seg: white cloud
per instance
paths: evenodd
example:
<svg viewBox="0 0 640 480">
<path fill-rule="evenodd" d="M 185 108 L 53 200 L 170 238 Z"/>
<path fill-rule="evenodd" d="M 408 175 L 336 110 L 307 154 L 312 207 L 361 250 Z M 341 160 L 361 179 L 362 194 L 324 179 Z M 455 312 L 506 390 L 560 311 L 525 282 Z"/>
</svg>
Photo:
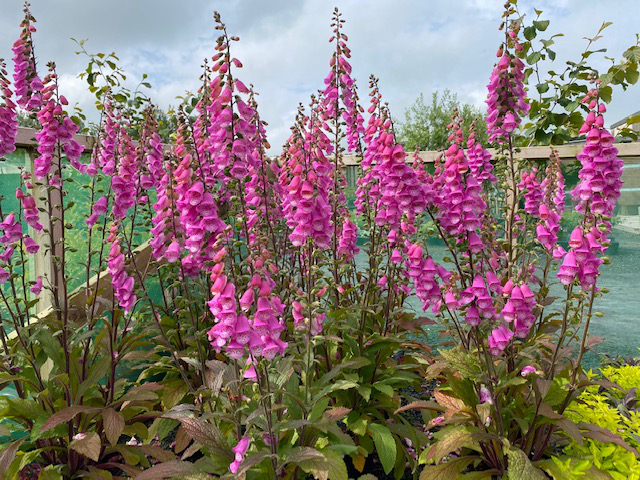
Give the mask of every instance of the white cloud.
<svg viewBox="0 0 640 480">
<path fill-rule="evenodd" d="M 43 66 L 49 58 L 57 62 L 63 89 L 72 104 L 91 105 L 91 99 L 76 76 L 87 60 L 74 54 L 76 47 L 68 38 L 87 38 L 90 51 L 117 52 L 133 83 L 147 72 L 153 85 L 152 97 L 163 107 L 176 104 L 175 96 L 197 88 L 202 59 L 212 55 L 215 35 L 212 17 L 213 9 L 219 9 L 230 31 L 242 37 L 235 52 L 245 65 L 242 76 L 246 83 L 254 83 L 259 93 L 261 114 L 269 123 L 269 137 L 275 153 L 286 139 L 299 102 L 307 103 L 310 94 L 320 87 L 328 69 L 330 46 L 327 42 L 333 3 L 319 0 L 191 0 L 179 2 L 172 0 L 56 0 L 32 0 L 32 10 L 37 19 L 36 52 Z M 352 64 L 364 99 L 370 73 L 378 75 L 383 94 L 390 103 L 394 116 L 401 118 L 404 110 L 422 91 L 428 98 L 433 90 L 449 88 L 464 101 L 482 106 L 487 82 L 501 34 L 497 29 L 502 2 L 498 0 L 345 0 L 337 2 L 343 12 L 353 54 Z M 540 0 L 520 2 L 520 11 L 532 17 L 534 4 L 551 22 L 547 35 L 562 31 L 567 36 L 557 39 L 558 62 L 575 59 L 585 44 L 582 38 L 593 35 L 604 19 L 614 22 L 596 46 L 608 48 L 608 54 L 619 58 L 623 50 L 634 42 L 638 25 L 632 12 L 637 0 L 620 0 L 603 9 L 597 0 Z M 4 0 L 0 28 L 0 56 L 11 58 L 10 47 L 17 36 L 22 13 L 19 0 Z M 609 110 L 608 122 L 612 122 L 640 108 L 640 88 L 636 87 L 624 93 L 618 92 Z"/>
</svg>

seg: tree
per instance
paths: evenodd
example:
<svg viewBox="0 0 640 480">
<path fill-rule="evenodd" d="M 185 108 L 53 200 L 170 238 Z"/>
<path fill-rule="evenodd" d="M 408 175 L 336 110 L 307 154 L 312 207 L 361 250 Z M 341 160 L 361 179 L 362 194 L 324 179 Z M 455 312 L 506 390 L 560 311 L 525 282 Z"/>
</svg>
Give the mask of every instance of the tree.
<svg viewBox="0 0 640 480">
<path fill-rule="evenodd" d="M 486 127 L 483 118 L 483 113 L 479 108 L 469 104 L 460 103 L 455 93 L 445 89 L 440 95 L 438 91 L 432 93 L 431 104 L 427 105 L 422 92 L 414 103 L 405 112 L 405 120 L 401 123 L 399 139 L 408 151 L 417 148 L 421 150 L 436 150 L 444 148 L 449 145 L 447 126 L 451 121 L 451 117 L 456 107 L 462 116 L 462 126 L 466 137 L 473 121 L 476 120 L 477 138 L 482 143 L 486 143 Z"/>
</svg>

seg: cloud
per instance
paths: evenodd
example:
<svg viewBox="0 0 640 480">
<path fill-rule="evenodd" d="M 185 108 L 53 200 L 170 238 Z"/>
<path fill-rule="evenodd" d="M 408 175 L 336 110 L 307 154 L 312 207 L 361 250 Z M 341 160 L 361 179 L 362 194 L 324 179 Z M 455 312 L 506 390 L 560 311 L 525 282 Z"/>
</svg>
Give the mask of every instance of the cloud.
<svg viewBox="0 0 640 480">
<path fill-rule="evenodd" d="M 320 87 L 329 67 L 331 48 L 328 41 L 333 3 L 319 0 L 134 0 L 32 0 L 32 12 L 37 17 L 36 50 L 41 66 L 51 59 L 56 61 L 63 89 L 72 103 L 79 102 L 91 117 L 92 100 L 77 75 L 86 66 L 86 58 L 74 54 L 77 48 L 70 38 L 88 38 L 87 48 L 94 52 L 116 52 L 133 85 L 147 72 L 154 87 L 150 96 L 163 108 L 177 104 L 176 96 L 197 89 L 203 58 L 212 56 L 215 37 L 212 14 L 217 8 L 231 31 L 242 38 L 233 50 L 245 65 L 240 77 L 247 83 L 253 83 L 258 91 L 261 113 L 269 125 L 269 136 L 275 154 L 287 137 L 299 103 L 308 104 L 309 96 Z M 369 74 L 379 76 L 382 92 L 396 117 L 402 118 L 403 112 L 422 91 L 428 98 L 434 90 L 451 89 L 463 101 L 482 106 L 487 82 L 502 34 L 497 30 L 502 3 L 496 0 L 343 0 L 338 2 L 345 19 L 353 55 L 352 62 L 362 97 L 366 97 Z M 557 39 L 558 71 L 566 59 L 575 59 L 585 46 L 584 36 L 593 36 L 604 19 L 615 22 L 596 45 L 618 59 L 627 47 L 635 42 L 634 35 L 638 27 L 632 14 L 637 0 L 619 0 L 604 10 L 596 0 L 539 0 L 534 3 L 551 22 L 547 35 L 563 31 L 565 36 Z M 19 0 L 5 0 L 0 21 L 0 56 L 11 58 L 10 47 L 18 34 L 22 14 Z M 635 87 L 626 92 L 616 92 L 607 118 L 611 123 L 640 108 L 640 88 Z M 521 13 L 534 17 L 533 2 L 520 1 Z M 602 68 L 608 66 L 602 58 L 595 63 Z"/>
</svg>

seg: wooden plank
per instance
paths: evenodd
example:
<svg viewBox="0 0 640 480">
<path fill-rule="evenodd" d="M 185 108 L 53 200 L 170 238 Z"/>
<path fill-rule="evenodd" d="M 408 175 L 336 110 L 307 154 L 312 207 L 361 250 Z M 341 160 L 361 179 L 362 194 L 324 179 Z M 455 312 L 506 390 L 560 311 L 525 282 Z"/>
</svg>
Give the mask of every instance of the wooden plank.
<svg viewBox="0 0 640 480">
<path fill-rule="evenodd" d="M 518 154 L 518 158 L 533 159 L 547 159 L 550 154 L 550 146 L 535 146 L 533 147 L 525 147 L 521 148 Z M 584 144 L 567 144 L 553 147 L 558 151 L 561 160 L 566 161 L 573 161 L 578 153 L 582 150 Z M 640 142 L 632 142 L 628 143 L 618 143 L 615 145 L 618 149 L 618 156 L 622 158 L 627 157 L 635 157 L 640 156 Z M 432 163 L 443 153 L 439 151 L 422 151 L 418 153 L 422 160 L 428 163 Z M 359 165 L 357 156 L 348 154 L 344 156 L 344 165 Z M 492 156 L 496 154 L 496 149 L 488 149 Z M 413 153 L 409 153 L 410 159 Z"/>
<path fill-rule="evenodd" d="M 38 143 L 35 138 L 35 134 L 39 130 L 23 127 L 19 127 L 16 142 L 16 148 L 37 148 Z M 77 134 L 73 137 L 79 144 L 85 147 L 84 153 L 89 153 L 91 152 L 96 143 L 97 137 L 87 135 Z M 165 152 L 169 152 L 172 146 L 169 144 L 162 144 Z M 134 140 L 133 143 L 137 147 L 138 141 Z"/>
<path fill-rule="evenodd" d="M 34 148 L 39 144 L 35 138 L 35 134 L 39 130 L 23 127 L 19 127 L 16 142 L 16 148 Z M 90 151 L 96 143 L 96 137 L 85 135 L 75 134 L 74 138 L 77 142 L 85 147 L 85 151 Z"/>
<path fill-rule="evenodd" d="M 94 315 L 98 316 L 110 308 L 113 289 L 110 275 L 107 270 L 103 270 L 99 275 L 95 275 L 89 280 L 90 294 L 96 291 L 96 284 L 99 298 L 96 304 Z M 86 321 L 87 296 L 86 283 L 71 292 L 68 297 L 69 311 L 69 321 L 81 324 Z M 152 255 L 152 248 L 148 240 L 133 251 L 133 255 L 135 259 L 135 266 L 142 274 L 147 276 L 155 272 L 155 264 L 151 263 Z M 56 312 L 52 306 L 50 306 L 29 319 L 29 325 L 33 325 L 42 320 L 55 318 Z M 14 331 L 8 334 L 8 339 L 14 339 L 18 334 Z"/>
</svg>

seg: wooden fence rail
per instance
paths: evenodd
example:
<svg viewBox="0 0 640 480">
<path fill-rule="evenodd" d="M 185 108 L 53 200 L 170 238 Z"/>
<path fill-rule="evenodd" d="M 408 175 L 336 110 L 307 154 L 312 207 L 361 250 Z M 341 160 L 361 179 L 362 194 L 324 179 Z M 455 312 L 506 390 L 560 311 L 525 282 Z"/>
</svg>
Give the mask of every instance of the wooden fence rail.
<svg viewBox="0 0 640 480">
<path fill-rule="evenodd" d="M 634 222 L 634 214 L 638 219 L 638 224 L 640 229 L 640 216 L 638 216 L 638 206 L 640 206 L 640 142 L 616 144 L 620 157 L 625 161 L 625 173 L 623 177 L 625 185 L 620 203 L 623 208 L 623 213 Z M 30 165 L 28 159 L 35 159 L 37 144 L 35 137 L 36 130 L 28 128 L 19 128 L 17 140 L 17 148 L 25 150 L 25 165 Z M 78 318 L 85 314 L 84 310 L 87 304 L 86 287 L 84 285 L 70 293 L 69 302 L 74 310 L 74 315 Z M 520 158 L 543 160 L 549 158 L 550 146 L 523 147 L 518 154 Z M 105 271 L 91 279 L 89 287 L 93 291 L 97 290 L 107 294 L 106 298 L 110 298 L 111 280 L 110 275 Z M 148 242 L 135 249 L 136 266 L 147 272 L 151 256 L 151 248 Z M 564 162 L 572 162 L 582 148 L 582 144 L 568 144 L 554 147 Z M 44 249 L 40 249 L 43 253 L 36 255 L 35 270 L 38 275 L 46 274 L 50 269 L 50 259 L 44 253 Z M 49 301 L 39 303 L 37 316 L 32 320 L 36 321 L 55 315 Z M 85 146 L 85 151 L 90 153 L 96 142 L 96 137 L 76 134 L 75 138 L 80 144 Z M 418 153 L 425 163 L 433 163 L 442 152 L 431 151 L 423 151 Z M 346 168 L 356 170 L 358 167 L 358 158 L 353 155 L 345 155 L 344 162 Z M 490 153 L 496 153 L 491 148 Z"/>
</svg>

